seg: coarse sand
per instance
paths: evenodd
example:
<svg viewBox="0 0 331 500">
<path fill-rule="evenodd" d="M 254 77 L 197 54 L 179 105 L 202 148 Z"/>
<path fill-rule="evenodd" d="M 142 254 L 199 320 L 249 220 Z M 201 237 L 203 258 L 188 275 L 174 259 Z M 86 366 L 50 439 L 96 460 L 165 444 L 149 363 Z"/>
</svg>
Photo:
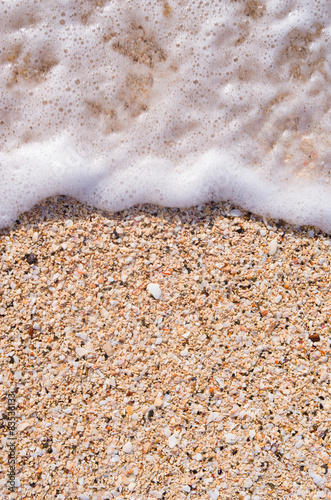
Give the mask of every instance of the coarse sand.
<svg viewBox="0 0 331 500">
<path fill-rule="evenodd" d="M 64 197 L 54 197 L 23 214 L 13 226 L 0 232 L 1 406 L 2 410 L 0 492 L 1 499 L 119 500 L 186 499 L 254 500 L 271 499 L 330 499 L 331 344 L 330 237 L 314 228 L 297 228 L 280 221 L 267 220 L 226 204 L 213 203 L 184 210 L 141 205 L 116 214 L 103 212 Z M 16 457 L 16 493 L 8 490 L 9 452 Z M 15 431 L 12 422 L 14 392 Z"/>
</svg>

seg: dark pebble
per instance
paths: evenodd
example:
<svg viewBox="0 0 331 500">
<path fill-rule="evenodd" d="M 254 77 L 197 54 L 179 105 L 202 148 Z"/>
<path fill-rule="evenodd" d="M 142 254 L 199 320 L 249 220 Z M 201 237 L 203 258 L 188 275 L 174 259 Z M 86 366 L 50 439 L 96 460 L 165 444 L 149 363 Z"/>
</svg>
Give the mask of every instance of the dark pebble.
<svg viewBox="0 0 331 500">
<path fill-rule="evenodd" d="M 28 254 L 24 257 L 26 257 L 27 262 L 31 265 L 36 263 L 37 259 L 36 255 L 34 254 Z"/>
</svg>

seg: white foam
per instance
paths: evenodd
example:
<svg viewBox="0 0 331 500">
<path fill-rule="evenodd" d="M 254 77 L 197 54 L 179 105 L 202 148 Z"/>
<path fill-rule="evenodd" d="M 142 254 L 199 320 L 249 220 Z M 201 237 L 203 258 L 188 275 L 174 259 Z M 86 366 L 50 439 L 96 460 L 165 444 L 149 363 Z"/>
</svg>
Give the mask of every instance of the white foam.
<svg viewBox="0 0 331 500">
<path fill-rule="evenodd" d="M 47 0 L 2 0 L 0 7 L 0 91 L 1 113 L 0 127 L 1 145 L 0 226 L 8 225 L 23 211 L 42 199 L 55 194 L 66 194 L 99 207 L 116 211 L 137 203 L 151 202 L 162 205 L 184 207 L 212 200 L 228 200 L 252 211 L 301 224 L 311 224 L 331 232 L 330 142 L 331 8 L 330 0 L 275 0 L 173 1 L 63 0 L 55 3 Z"/>
</svg>

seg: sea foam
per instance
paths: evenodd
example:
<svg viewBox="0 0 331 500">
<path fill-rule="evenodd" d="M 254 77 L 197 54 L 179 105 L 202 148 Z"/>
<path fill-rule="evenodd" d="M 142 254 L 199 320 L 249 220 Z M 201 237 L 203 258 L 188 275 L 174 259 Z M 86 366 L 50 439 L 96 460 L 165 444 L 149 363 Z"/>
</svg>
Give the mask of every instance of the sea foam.
<svg viewBox="0 0 331 500">
<path fill-rule="evenodd" d="M 175 1 L 71 0 L 2 0 L 0 7 L 0 94 L 1 110 L 0 123 L 1 145 L 0 226 L 4 228 L 37 202 L 51 195 L 64 194 L 98 207 L 117 211 L 135 204 L 149 202 L 166 206 L 190 206 L 207 201 L 228 200 L 254 212 L 300 224 L 311 224 L 331 232 L 330 133 L 330 106 L 331 2 L 327 0 L 179 0 Z"/>
</svg>

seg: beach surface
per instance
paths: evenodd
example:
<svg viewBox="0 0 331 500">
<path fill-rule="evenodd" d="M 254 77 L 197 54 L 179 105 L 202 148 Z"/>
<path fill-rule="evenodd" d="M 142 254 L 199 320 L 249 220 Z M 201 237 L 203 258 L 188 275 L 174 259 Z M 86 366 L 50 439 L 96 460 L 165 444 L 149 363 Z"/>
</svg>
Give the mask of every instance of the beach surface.
<svg viewBox="0 0 331 500">
<path fill-rule="evenodd" d="M 13 226 L 0 232 L 1 400 L 2 419 L 0 498 L 87 500 L 218 499 L 222 500 L 303 499 L 331 499 L 330 453 L 331 389 L 330 275 L 331 237 L 311 227 L 300 228 L 261 218 L 230 205 L 213 203 L 186 210 L 141 206 L 112 214 L 84 206 L 72 199 L 55 196 L 22 215 Z M 9 444 L 15 442 L 16 488 L 11 494 L 7 486 Z M 8 396 L 15 394 L 15 438 L 8 433 Z"/>
</svg>

